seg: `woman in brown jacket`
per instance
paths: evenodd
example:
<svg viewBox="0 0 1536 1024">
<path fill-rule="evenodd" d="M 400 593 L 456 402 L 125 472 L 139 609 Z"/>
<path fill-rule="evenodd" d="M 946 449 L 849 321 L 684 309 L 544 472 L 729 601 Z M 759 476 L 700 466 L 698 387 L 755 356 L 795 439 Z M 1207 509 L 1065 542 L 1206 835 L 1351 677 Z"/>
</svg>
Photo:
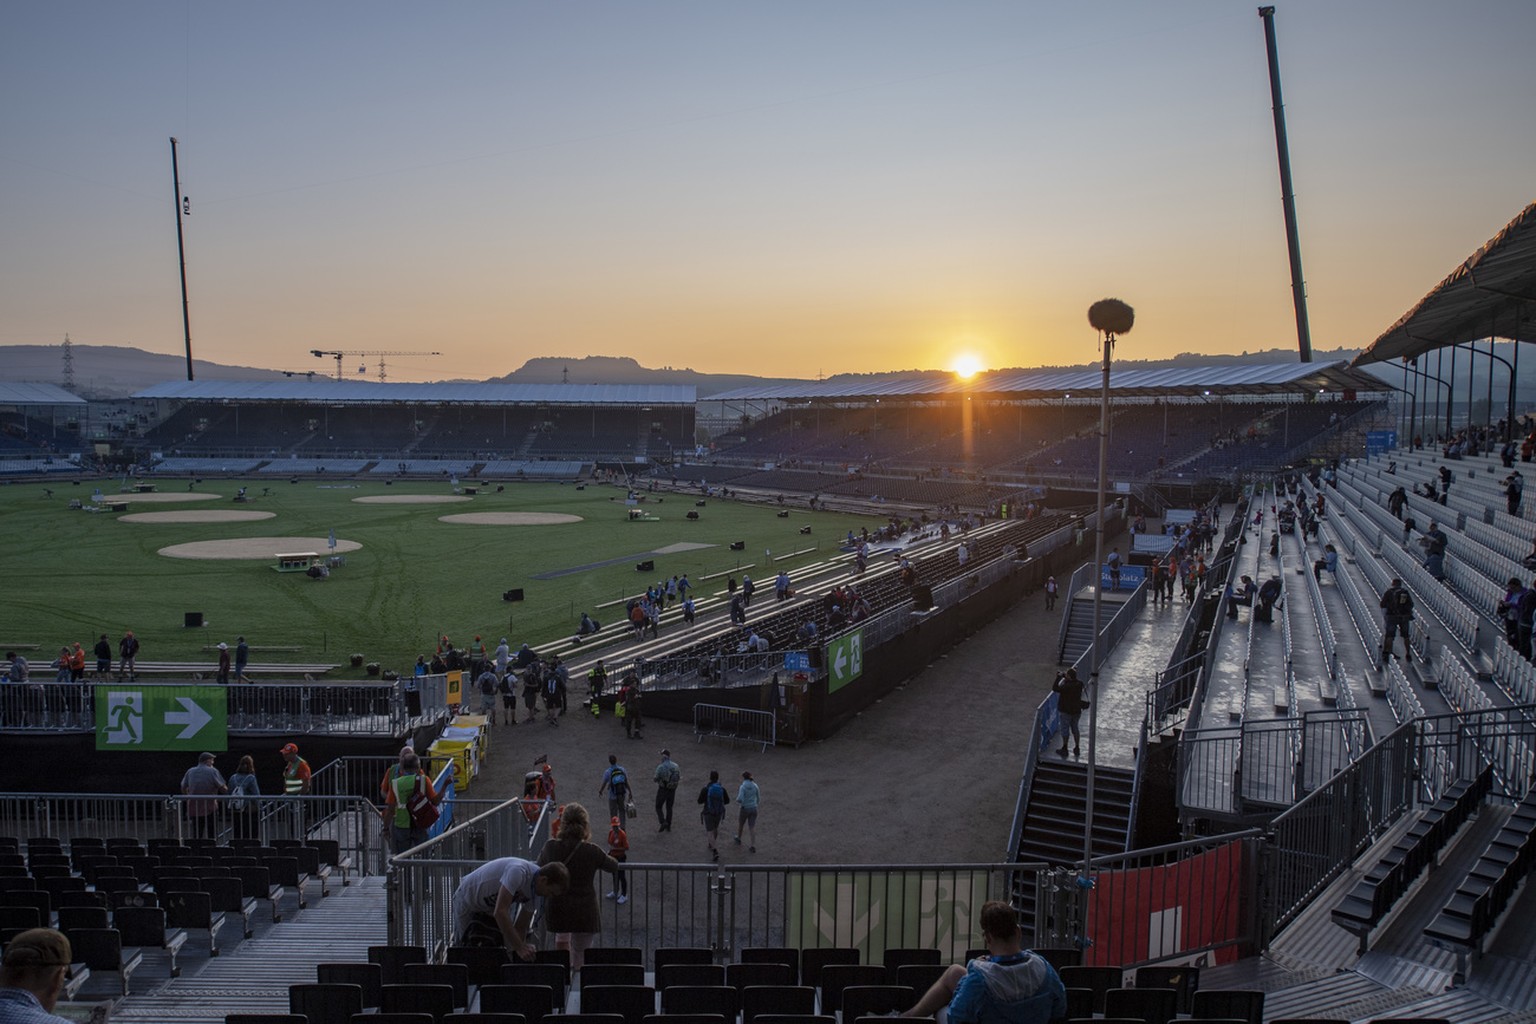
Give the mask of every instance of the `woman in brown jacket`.
<svg viewBox="0 0 1536 1024">
<path fill-rule="evenodd" d="M 547 907 L 546 927 L 555 934 L 555 946 L 569 950 L 572 972 L 579 971 L 583 965 L 585 952 L 593 943 L 601 927 L 600 910 L 594 878 L 598 870 L 614 873 L 619 869 L 616 860 L 590 841 L 590 822 L 587 810 L 581 804 L 569 803 L 563 808 L 558 837 L 546 842 L 540 854 L 539 865 L 560 861 L 570 873 L 570 887 L 564 894 L 550 898 Z"/>
</svg>

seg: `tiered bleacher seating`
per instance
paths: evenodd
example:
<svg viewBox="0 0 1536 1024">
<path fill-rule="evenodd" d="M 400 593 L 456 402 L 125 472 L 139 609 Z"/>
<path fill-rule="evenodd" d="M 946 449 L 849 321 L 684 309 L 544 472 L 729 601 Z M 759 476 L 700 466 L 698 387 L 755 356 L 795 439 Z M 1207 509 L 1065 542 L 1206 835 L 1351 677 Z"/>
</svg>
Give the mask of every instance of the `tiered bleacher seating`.
<svg viewBox="0 0 1536 1024">
<path fill-rule="evenodd" d="M 1371 932 L 1437 859 L 1440 852 L 1479 808 L 1491 789 L 1493 778 L 1491 764 L 1474 779 L 1459 781 L 1431 806 L 1423 811 L 1404 835 L 1366 874 L 1342 902 L 1331 911 L 1332 921 L 1360 938 L 1362 953 L 1366 949 Z"/>
<path fill-rule="evenodd" d="M 1527 874 L 1536 855 L 1536 789 L 1532 789 L 1518 805 L 1486 848 L 1476 865 L 1423 933 L 1433 942 L 1454 949 L 1477 951 L 1507 906 L 1516 888 Z"/>
</svg>

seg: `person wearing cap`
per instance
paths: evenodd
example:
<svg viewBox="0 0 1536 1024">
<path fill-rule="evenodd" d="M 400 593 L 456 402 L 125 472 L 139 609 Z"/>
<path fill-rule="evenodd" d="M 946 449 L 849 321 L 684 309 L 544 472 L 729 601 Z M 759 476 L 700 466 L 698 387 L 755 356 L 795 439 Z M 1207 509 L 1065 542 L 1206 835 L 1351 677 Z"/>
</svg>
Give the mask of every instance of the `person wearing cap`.
<svg viewBox="0 0 1536 1024">
<path fill-rule="evenodd" d="M 311 769 L 305 760 L 299 756 L 299 749 L 296 744 L 290 742 L 281 748 L 280 753 L 286 763 L 283 769 L 284 793 L 287 796 L 309 795 L 311 787 Z"/>
<path fill-rule="evenodd" d="M 738 828 L 734 838 L 735 845 L 741 845 L 743 829 L 747 832 L 749 852 L 755 853 L 755 827 L 760 799 L 760 790 L 750 771 L 743 771 L 737 797 L 739 811 Z"/>
<path fill-rule="evenodd" d="M 394 767 L 395 775 L 387 788 L 382 816 L 388 830 L 391 848 L 397 855 L 425 843 L 428 837 L 428 826 L 418 826 L 414 823 L 409 805 L 419 787 L 433 807 L 439 807 L 444 795 L 436 790 L 428 773 L 423 771 L 419 756 L 408 746 L 401 753 L 398 764 Z"/>
<path fill-rule="evenodd" d="M 227 642 L 220 641 L 217 646 L 218 655 L 217 662 L 217 682 L 222 685 L 227 685 L 230 681 L 232 661 Z"/>
<path fill-rule="evenodd" d="M 654 780 L 657 786 L 655 808 L 658 819 L 658 832 L 671 831 L 675 797 L 681 778 L 680 766 L 672 760 L 670 750 L 664 747 L 660 752 L 661 760 L 654 772 Z"/>
<path fill-rule="evenodd" d="M 228 786 L 224 778 L 215 766 L 215 754 L 204 752 L 199 755 L 197 764 L 187 770 L 181 782 L 181 794 L 194 798 L 185 802 L 187 818 L 194 837 L 214 837 L 216 832 L 218 802 L 210 797 L 227 793 Z"/>
<path fill-rule="evenodd" d="M 69 1024 L 69 1019 L 51 1013 L 63 992 L 65 982 L 69 975 L 72 953 L 69 941 L 62 933 L 50 928 L 35 928 L 23 931 L 11 938 L 5 946 L 3 962 L 0 962 L 0 1020 L 8 1024 Z"/>
</svg>

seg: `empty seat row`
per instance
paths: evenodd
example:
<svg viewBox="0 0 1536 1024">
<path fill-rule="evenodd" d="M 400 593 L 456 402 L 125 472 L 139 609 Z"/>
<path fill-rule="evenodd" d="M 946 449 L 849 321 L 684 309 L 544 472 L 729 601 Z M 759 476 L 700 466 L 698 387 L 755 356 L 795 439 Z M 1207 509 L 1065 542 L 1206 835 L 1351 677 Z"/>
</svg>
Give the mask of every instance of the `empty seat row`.
<svg viewBox="0 0 1536 1024">
<path fill-rule="evenodd" d="M 1487 846 L 1476 864 L 1422 934 L 1435 944 L 1456 949 L 1480 950 L 1483 939 L 1492 928 L 1536 858 L 1536 789 L 1532 789 L 1516 808 Z"/>
<path fill-rule="evenodd" d="M 1341 927 L 1360 936 L 1363 953 L 1370 933 L 1423 872 L 1435 862 L 1440 852 L 1477 809 L 1491 790 L 1493 779 L 1491 765 L 1485 767 L 1475 779 L 1458 781 L 1434 804 L 1423 812 L 1415 823 L 1331 912 L 1331 919 Z"/>
</svg>

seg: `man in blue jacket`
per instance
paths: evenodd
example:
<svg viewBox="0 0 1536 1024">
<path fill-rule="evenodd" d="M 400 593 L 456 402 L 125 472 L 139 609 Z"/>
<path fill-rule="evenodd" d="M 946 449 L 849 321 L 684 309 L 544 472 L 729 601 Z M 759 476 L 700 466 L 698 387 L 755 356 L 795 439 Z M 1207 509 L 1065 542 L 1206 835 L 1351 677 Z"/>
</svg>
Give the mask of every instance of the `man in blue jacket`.
<svg viewBox="0 0 1536 1024">
<path fill-rule="evenodd" d="M 901 1015 L 907 1017 L 932 1017 L 947 1004 L 951 1024 L 1046 1024 L 1067 1014 L 1064 984 L 1052 966 L 1034 952 L 1023 949 L 1015 910 L 1003 901 L 989 901 L 982 906 L 980 917 L 983 941 L 990 955 L 972 960 L 964 967 L 952 964 L 912 1008 Z"/>
</svg>

